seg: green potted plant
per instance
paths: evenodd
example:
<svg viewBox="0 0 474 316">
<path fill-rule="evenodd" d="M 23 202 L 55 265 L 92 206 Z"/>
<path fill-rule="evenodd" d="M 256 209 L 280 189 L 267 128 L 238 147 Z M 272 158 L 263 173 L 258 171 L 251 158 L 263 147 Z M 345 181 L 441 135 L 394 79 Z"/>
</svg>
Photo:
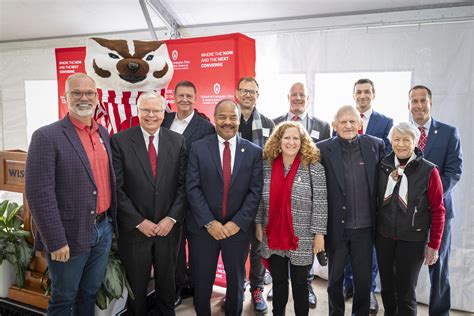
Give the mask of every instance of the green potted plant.
<svg viewBox="0 0 474 316">
<path fill-rule="evenodd" d="M 24 230 L 23 221 L 20 215 L 23 207 L 16 203 L 6 200 L 0 203 L 0 267 L 3 266 L 4 268 L 9 265 L 13 266 L 16 282 L 19 288 L 24 286 L 25 279 L 24 275 L 33 257 L 33 250 L 24 237 L 29 237 L 32 233 Z M 7 292 L 10 284 L 4 284 L 9 282 L 7 282 L 1 281 L 0 286 L 6 287 Z M 4 272 L 0 273 L 5 276 L 8 272 Z M 2 292 L 0 295 L 1 297 L 5 292 Z"/>
<path fill-rule="evenodd" d="M 106 273 L 97 297 L 96 306 L 101 310 L 110 310 L 109 316 L 112 311 L 115 300 L 117 300 L 124 297 L 125 289 L 127 289 L 129 295 L 133 300 L 134 296 L 129 283 L 126 277 L 126 273 L 124 268 L 122 265 L 118 255 L 118 248 L 116 240 L 114 236 L 106 270 Z M 96 315 L 98 314 L 97 307 L 96 309 Z"/>
</svg>

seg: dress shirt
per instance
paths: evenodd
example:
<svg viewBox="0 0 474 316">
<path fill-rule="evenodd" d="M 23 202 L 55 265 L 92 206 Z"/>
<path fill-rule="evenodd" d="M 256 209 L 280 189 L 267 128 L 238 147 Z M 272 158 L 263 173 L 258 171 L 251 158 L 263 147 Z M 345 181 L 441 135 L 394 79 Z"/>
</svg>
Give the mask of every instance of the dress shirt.
<svg viewBox="0 0 474 316">
<path fill-rule="evenodd" d="M 189 115 L 185 118 L 181 120 L 178 117 L 178 113 L 176 113 L 175 117 L 169 129 L 180 134 L 183 134 L 188 125 L 192 119 L 194 115 L 194 110 L 193 110 L 190 115 Z"/>
<path fill-rule="evenodd" d="M 370 109 L 365 112 L 359 114 L 363 114 L 362 120 L 363 126 L 363 134 L 366 134 L 367 127 L 369 123 L 369 121 L 373 111 L 371 107 Z"/>
<path fill-rule="evenodd" d="M 235 158 L 236 148 L 236 136 L 235 136 L 228 140 L 230 148 L 231 156 L 231 170 L 233 170 Z M 219 147 L 219 151 L 221 162 L 221 167 L 223 164 L 223 151 L 225 146 L 224 144 L 225 140 L 220 136 L 217 133 Z"/>
<path fill-rule="evenodd" d="M 432 118 L 430 117 L 427 122 L 423 125 L 420 125 L 413 121 L 413 123 L 417 128 L 422 127 L 424 128 L 427 139 L 428 140 L 429 131 L 431 126 Z"/>
<path fill-rule="evenodd" d="M 308 129 L 308 114 L 306 110 L 303 114 L 299 115 L 298 116 L 299 119 L 295 122 L 298 122 L 303 125 L 303 126 L 307 131 Z M 291 112 L 288 112 L 287 117 L 287 121 L 294 121 L 294 119 L 293 119 L 296 115 Z"/>
</svg>

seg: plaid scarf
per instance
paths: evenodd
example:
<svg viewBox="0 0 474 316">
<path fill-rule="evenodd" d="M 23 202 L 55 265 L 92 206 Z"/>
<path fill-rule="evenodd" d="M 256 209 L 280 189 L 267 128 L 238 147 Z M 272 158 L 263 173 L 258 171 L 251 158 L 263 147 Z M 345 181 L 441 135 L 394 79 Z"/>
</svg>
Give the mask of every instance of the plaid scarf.
<svg viewBox="0 0 474 316">
<path fill-rule="evenodd" d="M 253 112 L 252 131 L 252 142 L 257 145 L 261 147 L 263 147 L 264 143 L 261 118 L 259 113 L 257 109 L 255 107 Z"/>
</svg>

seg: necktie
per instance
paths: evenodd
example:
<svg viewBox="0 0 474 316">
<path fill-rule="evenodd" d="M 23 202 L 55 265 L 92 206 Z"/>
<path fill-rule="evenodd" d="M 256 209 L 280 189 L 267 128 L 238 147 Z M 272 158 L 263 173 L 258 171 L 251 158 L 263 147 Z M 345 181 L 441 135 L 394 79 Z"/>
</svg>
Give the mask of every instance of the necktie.
<svg viewBox="0 0 474 316">
<path fill-rule="evenodd" d="M 363 130 L 363 122 L 364 114 L 362 113 L 360 113 L 361 121 L 361 125 L 358 131 L 358 134 L 362 134 L 364 133 Z"/>
<path fill-rule="evenodd" d="M 418 145 L 418 148 L 422 151 L 424 151 L 425 145 L 426 147 L 427 138 L 424 127 L 422 126 L 418 127 L 421 133 Z"/>
<path fill-rule="evenodd" d="M 157 155 L 156 150 L 154 144 L 154 135 L 150 135 L 152 136 L 149 136 L 148 153 L 152 169 L 153 173 L 153 174 L 156 178 L 156 171 Z"/>
<path fill-rule="evenodd" d="M 224 184 L 223 193 L 222 212 L 223 218 L 224 220 L 227 215 L 227 210 L 228 194 L 230 185 L 231 177 L 231 155 L 229 143 L 230 142 L 226 141 L 224 143 L 225 146 L 223 152 L 223 180 Z"/>
<path fill-rule="evenodd" d="M 295 122 L 299 120 L 299 116 L 295 115 L 293 118 L 293 122 L 294 120 Z"/>
</svg>

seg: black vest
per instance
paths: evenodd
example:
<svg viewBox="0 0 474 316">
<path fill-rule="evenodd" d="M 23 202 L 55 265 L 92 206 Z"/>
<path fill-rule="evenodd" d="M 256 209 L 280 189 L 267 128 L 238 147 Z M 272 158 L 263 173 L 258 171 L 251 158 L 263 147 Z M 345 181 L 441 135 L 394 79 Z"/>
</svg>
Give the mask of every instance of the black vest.
<svg viewBox="0 0 474 316">
<path fill-rule="evenodd" d="M 399 182 L 394 190 L 392 197 L 387 201 L 384 202 L 384 195 L 386 188 L 389 175 L 395 170 L 393 152 L 384 158 L 379 165 L 378 196 L 376 218 L 376 230 L 385 237 L 394 238 L 405 241 L 428 241 L 429 231 L 431 224 L 431 213 L 428 201 L 428 190 L 429 182 L 432 171 L 435 165 L 424 159 L 422 154 L 416 147 L 415 152 L 417 155 L 416 159 L 412 161 L 405 167 L 404 174 L 407 178 L 408 182 L 408 189 L 407 208 L 405 212 L 399 203 L 398 196 Z"/>
</svg>

